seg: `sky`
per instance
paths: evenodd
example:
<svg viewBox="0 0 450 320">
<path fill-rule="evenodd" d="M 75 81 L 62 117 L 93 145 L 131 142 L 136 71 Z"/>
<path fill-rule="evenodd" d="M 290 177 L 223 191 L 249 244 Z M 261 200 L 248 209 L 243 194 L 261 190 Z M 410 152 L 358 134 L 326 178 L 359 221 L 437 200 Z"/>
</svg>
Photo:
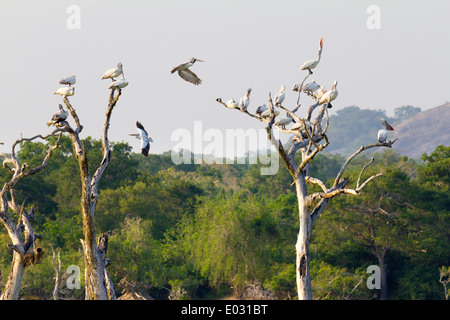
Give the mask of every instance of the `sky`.
<svg viewBox="0 0 450 320">
<path fill-rule="evenodd" d="M 285 106 L 294 108 L 297 95 L 290 89 L 307 74 L 299 69 L 304 61 L 317 58 L 319 37 L 325 37 L 321 61 L 311 77 L 329 89 L 337 79 L 339 95 L 333 104 L 332 112 L 354 105 L 367 109 L 382 109 L 392 116 L 395 108 L 410 105 L 426 110 L 450 101 L 449 82 L 450 31 L 450 1 L 408 1 L 346 0 L 342 1 L 270 0 L 160 0 L 98 1 L 0 0 L 0 69 L 4 73 L 0 80 L 0 143 L 0 152 L 9 152 L 12 144 L 17 138 L 51 133 L 46 124 L 63 98 L 52 93 L 60 87 L 59 79 L 75 74 L 77 78 L 75 95 L 69 98 L 84 127 L 81 137 L 100 138 L 109 95 L 108 88 L 111 80 L 100 80 L 103 73 L 121 62 L 129 85 L 124 89 L 111 118 L 110 141 L 127 141 L 139 153 L 139 141 L 127 134 L 136 132 L 135 121 L 141 121 L 154 141 L 149 153 L 160 153 L 171 150 L 181 141 L 174 139 L 174 133 L 182 131 L 193 136 L 211 130 L 224 133 L 231 129 L 264 129 L 264 124 L 237 111 L 227 109 L 216 102 L 216 98 L 239 100 L 248 87 L 252 88 L 250 111 L 267 102 L 269 91 L 274 95 L 283 83 L 286 87 Z M 169 72 L 173 67 L 188 61 L 192 56 L 205 61 L 196 63 L 191 69 L 204 81 L 196 87 Z M 297 115 L 301 116 L 311 101 L 305 95 Z"/>
</svg>

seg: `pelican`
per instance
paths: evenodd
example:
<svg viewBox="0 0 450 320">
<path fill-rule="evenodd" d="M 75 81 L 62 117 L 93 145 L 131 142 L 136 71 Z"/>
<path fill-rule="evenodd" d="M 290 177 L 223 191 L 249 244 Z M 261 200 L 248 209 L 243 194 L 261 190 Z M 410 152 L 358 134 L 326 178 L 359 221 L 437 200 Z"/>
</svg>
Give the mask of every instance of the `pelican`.
<svg viewBox="0 0 450 320">
<path fill-rule="evenodd" d="M 379 143 L 385 143 L 388 135 L 389 131 L 394 131 L 394 128 L 384 119 L 380 119 L 381 123 L 385 126 L 385 129 L 379 130 L 377 135 L 377 139 Z"/>
<path fill-rule="evenodd" d="M 295 131 L 293 130 L 304 131 L 305 129 L 305 128 L 303 124 L 304 123 L 299 122 L 295 122 L 291 128 L 289 130 Z M 305 121 L 306 126 L 308 129 L 312 126 L 311 125 L 309 121 Z"/>
<path fill-rule="evenodd" d="M 319 88 L 315 90 L 312 94 L 317 100 L 320 100 L 322 97 L 326 92 L 326 90 L 324 86 L 320 86 Z"/>
<path fill-rule="evenodd" d="M 270 116 L 270 111 L 269 109 L 264 111 L 263 111 L 260 116 L 263 118 L 266 118 Z M 274 113 L 275 117 L 279 115 L 280 112 L 278 111 L 274 111 Z"/>
<path fill-rule="evenodd" d="M 179 66 L 175 67 L 171 70 L 171 74 L 175 73 L 173 72 L 178 72 L 178 75 L 184 80 L 194 84 L 194 85 L 198 85 L 202 83 L 202 80 L 194 73 L 190 70 L 189 69 L 196 61 L 203 62 L 205 62 L 199 59 L 197 59 L 193 57 L 188 63 L 180 64 Z"/>
<path fill-rule="evenodd" d="M 242 97 L 241 98 L 239 102 L 239 107 L 242 111 L 246 111 L 248 106 L 250 102 L 250 94 L 252 90 L 253 89 L 249 88 L 248 87 L 246 95 Z"/>
<path fill-rule="evenodd" d="M 319 101 L 319 104 L 328 103 L 328 108 L 331 108 L 331 101 L 335 100 L 338 95 L 338 91 L 336 90 L 337 82 L 338 81 L 334 81 L 333 85 L 330 91 L 328 91 L 322 95 L 322 96 Z"/>
<path fill-rule="evenodd" d="M 150 142 L 153 142 L 152 138 L 148 136 L 147 132 L 139 121 L 136 122 L 137 131 L 140 133 L 136 134 L 129 134 L 130 136 L 134 136 L 139 139 L 141 140 L 141 152 L 144 156 L 148 157 L 148 153 L 150 149 Z"/>
<path fill-rule="evenodd" d="M 225 103 L 228 108 L 235 109 L 239 109 L 238 104 L 232 97 L 231 99 L 230 99 Z"/>
<path fill-rule="evenodd" d="M 73 75 L 72 76 L 64 78 L 59 81 L 59 84 L 68 84 L 69 86 L 70 87 L 76 83 L 76 77 L 77 76 Z"/>
<path fill-rule="evenodd" d="M 74 95 L 75 91 L 75 87 L 62 87 L 55 91 L 54 94 L 58 94 L 62 96 L 63 97 L 65 97 Z"/>
<path fill-rule="evenodd" d="M 113 80 L 111 81 L 115 81 L 114 77 L 115 78 L 121 75 L 122 74 L 123 76 L 123 70 L 122 63 L 119 62 L 117 65 L 117 68 L 108 69 L 104 74 L 103 73 L 102 79 L 107 79 L 109 78 Z"/>
<path fill-rule="evenodd" d="M 302 91 L 308 94 L 308 95 L 312 95 L 315 91 L 321 87 L 320 85 L 315 82 L 315 80 L 313 80 L 313 81 L 307 84 L 302 87 Z"/>
<path fill-rule="evenodd" d="M 256 114 L 261 116 L 261 115 L 264 111 L 268 110 L 268 108 L 264 103 L 263 105 L 258 107 L 256 111 Z"/>
<path fill-rule="evenodd" d="M 59 112 L 58 112 L 54 114 L 53 115 L 50 121 L 47 122 L 47 126 L 54 125 L 55 125 L 67 119 L 68 113 L 68 111 L 64 109 L 62 105 L 60 103 L 59 105 Z"/>
<path fill-rule="evenodd" d="M 285 99 L 285 95 L 284 90 L 285 92 L 285 87 L 283 84 L 280 89 L 277 94 L 276 94 L 274 98 L 275 104 L 276 105 L 281 105 L 281 104 L 284 100 Z"/>
<path fill-rule="evenodd" d="M 122 77 L 120 80 L 117 80 L 111 83 L 111 86 L 110 84 L 109 89 L 121 89 L 127 86 L 129 82 Z"/>
<path fill-rule="evenodd" d="M 285 118 L 282 118 L 276 122 L 275 121 L 275 125 L 280 126 L 284 129 L 286 128 L 284 127 L 293 121 L 292 117 L 289 116 Z"/>
<path fill-rule="evenodd" d="M 322 52 L 323 44 L 323 37 L 321 37 L 320 40 L 320 46 L 318 52 L 318 58 L 314 60 L 309 60 L 304 63 L 300 68 L 300 70 L 308 70 L 310 74 L 314 73 L 310 70 L 313 69 L 318 65 L 318 64 L 320 60 Z"/>
</svg>

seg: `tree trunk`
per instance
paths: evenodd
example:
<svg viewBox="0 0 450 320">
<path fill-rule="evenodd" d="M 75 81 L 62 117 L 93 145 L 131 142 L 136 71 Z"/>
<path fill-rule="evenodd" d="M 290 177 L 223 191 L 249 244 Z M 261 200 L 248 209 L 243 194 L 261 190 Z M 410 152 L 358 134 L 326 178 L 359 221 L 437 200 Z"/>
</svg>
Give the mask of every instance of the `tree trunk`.
<svg viewBox="0 0 450 320">
<path fill-rule="evenodd" d="M 387 279 L 387 266 L 384 262 L 385 258 L 385 253 L 383 249 L 383 252 L 377 256 L 379 264 L 380 270 L 380 300 L 387 300 L 388 296 Z"/>
<path fill-rule="evenodd" d="M 307 193 L 305 180 L 301 172 L 299 177 L 298 175 L 295 180 L 296 190 L 298 202 L 299 216 L 299 232 L 296 247 L 296 274 L 298 298 L 300 300 L 312 300 L 311 283 L 310 272 L 309 268 L 310 252 L 311 218 L 306 205 L 306 201 Z"/>
<path fill-rule="evenodd" d="M 0 300 L 17 300 L 21 286 L 25 270 L 25 266 L 22 255 L 15 250 L 13 253 L 13 259 L 10 272 L 4 289 L 0 297 Z"/>
</svg>

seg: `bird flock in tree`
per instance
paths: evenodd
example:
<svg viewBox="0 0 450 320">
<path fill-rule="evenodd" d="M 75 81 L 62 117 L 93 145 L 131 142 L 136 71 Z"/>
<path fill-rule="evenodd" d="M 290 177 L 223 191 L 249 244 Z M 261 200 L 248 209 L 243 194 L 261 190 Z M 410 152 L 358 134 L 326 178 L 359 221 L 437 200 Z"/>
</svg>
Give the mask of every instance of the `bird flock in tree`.
<svg viewBox="0 0 450 320">
<path fill-rule="evenodd" d="M 331 102 L 337 98 L 338 92 L 336 88 L 338 82 L 335 80 L 331 88 L 328 92 L 324 86 L 319 84 L 314 80 L 304 85 L 303 83 L 294 85 L 291 91 L 298 92 L 302 92 L 310 96 L 316 101 L 318 105 L 327 104 L 326 108 L 332 108 Z M 111 79 L 112 81 L 109 87 L 112 90 L 121 90 L 130 83 L 125 79 L 122 63 L 118 63 L 116 68 L 112 68 L 105 71 L 101 79 Z M 189 62 L 181 64 L 174 68 L 169 72 L 172 74 L 176 72 L 184 80 L 195 85 L 201 84 L 202 80 L 193 72 L 190 69 L 196 61 L 203 62 L 205 61 L 192 57 Z M 141 153 L 147 157 L 152 139 L 148 134 L 143 125 L 137 120 L 136 125 L 138 134 L 128 134 L 141 140 Z M 232 98 L 225 102 L 225 106 L 231 109 L 238 109 L 246 113 L 249 106 L 252 88 L 248 87 L 244 95 L 237 102 Z M 59 80 L 59 84 L 68 85 L 58 89 L 53 93 L 60 95 L 64 98 L 75 95 L 75 90 L 76 76 L 74 75 Z M 286 117 L 277 120 L 274 124 L 286 130 L 286 125 L 293 124 L 288 131 L 303 130 L 311 125 L 309 121 L 305 121 L 306 124 L 295 122 L 290 113 L 286 111 Z M 299 70 L 307 70 L 311 76 L 313 73 L 312 69 L 316 68 L 320 61 L 323 48 L 323 37 L 320 37 L 318 55 L 316 59 L 308 60 L 302 64 Z M 59 103 L 59 111 L 52 116 L 51 120 L 47 122 L 48 126 L 59 126 L 68 118 L 68 111 Z M 385 119 L 380 119 L 385 128 L 378 131 L 377 139 L 379 143 L 385 143 L 389 132 L 395 129 L 387 123 Z M 281 106 L 285 98 L 285 85 L 282 85 L 274 98 L 274 106 Z M 264 104 L 257 108 L 255 114 L 261 118 L 268 118 L 271 114 L 271 110 Z M 274 110 L 275 118 L 281 113 L 277 110 Z M 291 112 L 295 114 L 300 104 Z M 115 79 L 121 75 L 121 79 Z"/>
</svg>

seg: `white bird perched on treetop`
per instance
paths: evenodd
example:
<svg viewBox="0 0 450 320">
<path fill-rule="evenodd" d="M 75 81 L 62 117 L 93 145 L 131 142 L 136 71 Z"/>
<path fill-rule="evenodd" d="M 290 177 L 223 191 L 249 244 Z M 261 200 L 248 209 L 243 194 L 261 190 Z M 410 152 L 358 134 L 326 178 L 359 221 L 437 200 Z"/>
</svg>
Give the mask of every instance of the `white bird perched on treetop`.
<svg viewBox="0 0 450 320">
<path fill-rule="evenodd" d="M 117 68 L 108 69 L 104 74 L 103 73 L 102 79 L 107 79 L 109 78 L 113 80 L 111 81 L 115 81 L 114 77 L 115 78 L 121 75 L 122 74 L 123 76 L 123 68 L 122 63 L 119 62 L 117 65 Z"/>
<path fill-rule="evenodd" d="M 379 143 L 385 143 L 388 135 L 389 131 L 394 131 L 394 128 L 384 119 L 380 119 L 381 123 L 385 126 L 385 129 L 379 130 L 377 135 L 377 139 Z"/>
<path fill-rule="evenodd" d="M 285 87 L 283 84 L 280 89 L 276 95 L 275 95 L 274 99 L 275 105 L 281 105 L 285 98 L 285 92 L 284 94 L 285 88 Z"/>
<path fill-rule="evenodd" d="M 302 91 L 308 94 L 308 95 L 312 95 L 315 91 L 321 87 L 320 85 L 315 82 L 315 80 L 313 80 L 313 81 L 307 84 L 302 87 Z"/>
<path fill-rule="evenodd" d="M 314 60 L 309 60 L 304 63 L 300 68 L 300 70 L 307 70 L 311 73 L 310 74 L 314 73 L 310 70 L 313 69 L 317 66 L 320 61 L 321 56 L 322 52 L 323 44 L 323 37 L 321 37 L 320 40 L 320 44 L 318 52 L 318 58 Z"/>
<path fill-rule="evenodd" d="M 286 128 L 284 127 L 293 121 L 292 117 L 288 116 L 289 117 L 279 119 L 276 123 L 275 121 L 275 125 L 280 126 L 284 129 Z"/>
<path fill-rule="evenodd" d="M 53 115 L 50 121 L 47 122 L 47 126 L 54 125 L 55 125 L 67 119 L 68 113 L 68 111 L 64 109 L 62 105 L 60 103 L 59 105 L 59 112 L 58 112 L 54 114 Z"/>
<path fill-rule="evenodd" d="M 228 108 L 235 109 L 239 109 L 238 104 L 232 97 L 231 99 L 230 99 L 225 103 Z"/>
<path fill-rule="evenodd" d="M 332 106 L 330 102 L 334 100 L 335 100 L 338 95 L 338 91 L 336 90 L 337 82 L 338 81 L 334 81 L 333 85 L 330 91 L 328 91 L 321 96 L 319 103 L 320 104 L 328 103 L 328 104 L 327 108 L 331 108 Z"/>
<path fill-rule="evenodd" d="M 68 84 L 69 86 L 69 87 L 75 84 L 76 82 L 76 77 L 77 76 L 73 75 L 72 76 L 64 78 L 59 81 L 59 84 Z"/>
<path fill-rule="evenodd" d="M 70 96 L 74 95 L 75 89 L 75 87 L 62 87 L 53 93 L 56 94 L 61 95 L 63 97 Z"/>
<path fill-rule="evenodd" d="M 256 111 L 256 114 L 261 116 L 261 115 L 264 111 L 268 110 L 268 108 L 264 103 L 263 105 L 258 107 Z"/>
<path fill-rule="evenodd" d="M 239 107 L 242 111 L 246 111 L 249 105 L 250 101 L 250 94 L 252 90 L 253 89 L 249 88 L 248 87 L 246 95 L 242 97 L 241 98 L 239 102 Z"/>
<path fill-rule="evenodd" d="M 147 157 L 150 149 L 150 142 L 153 142 L 152 138 L 148 136 L 147 132 L 139 121 L 137 121 L 136 123 L 137 131 L 140 133 L 136 134 L 129 134 L 130 136 L 134 136 L 139 139 L 141 140 L 141 153 L 145 156 Z"/>
<path fill-rule="evenodd" d="M 189 69 L 194 63 L 198 61 L 200 62 L 204 62 L 203 60 L 197 59 L 193 57 L 189 62 L 182 64 L 179 65 L 171 70 L 171 74 L 178 72 L 178 75 L 184 80 L 194 84 L 194 85 L 198 85 L 202 83 L 202 80 L 194 73 L 190 70 Z"/>
<path fill-rule="evenodd" d="M 110 84 L 109 89 L 121 89 L 125 87 L 129 84 L 127 80 L 126 81 L 123 77 L 119 80 L 117 80 L 111 83 L 111 86 Z"/>
<path fill-rule="evenodd" d="M 268 110 L 270 109 L 266 110 L 261 113 L 261 117 L 264 118 L 266 118 L 270 116 L 270 110 Z M 275 117 L 279 115 L 280 112 L 277 110 L 275 111 L 274 112 Z"/>
</svg>

